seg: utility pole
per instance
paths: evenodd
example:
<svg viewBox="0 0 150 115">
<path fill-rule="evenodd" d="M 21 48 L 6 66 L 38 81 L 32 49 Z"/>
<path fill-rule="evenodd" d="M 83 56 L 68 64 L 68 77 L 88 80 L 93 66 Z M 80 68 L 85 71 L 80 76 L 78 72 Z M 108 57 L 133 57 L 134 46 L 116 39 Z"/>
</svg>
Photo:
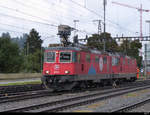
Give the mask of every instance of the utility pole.
<svg viewBox="0 0 150 115">
<path fill-rule="evenodd" d="M 105 16 L 106 12 L 106 8 L 107 0 L 103 0 L 104 10 L 104 36 L 103 40 L 104 44 L 103 49 L 104 47 L 104 53 L 106 49 L 106 45 L 105 41 L 106 37 L 106 32 L 105 34 L 106 30 L 106 22 L 105 24 L 106 16 L 105 18 L 106 14 Z"/>
<path fill-rule="evenodd" d="M 74 30 L 75 28 L 74 32 L 74 36 L 75 36 L 77 31 L 76 28 L 76 23 L 80 21 L 78 20 L 73 20 L 74 24 Z"/>
<path fill-rule="evenodd" d="M 101 25 L 101 20 L 93 20 L 93 22 L 98 22 L 98 34 L 99 36 L 102 32 Z"/>
</svg>

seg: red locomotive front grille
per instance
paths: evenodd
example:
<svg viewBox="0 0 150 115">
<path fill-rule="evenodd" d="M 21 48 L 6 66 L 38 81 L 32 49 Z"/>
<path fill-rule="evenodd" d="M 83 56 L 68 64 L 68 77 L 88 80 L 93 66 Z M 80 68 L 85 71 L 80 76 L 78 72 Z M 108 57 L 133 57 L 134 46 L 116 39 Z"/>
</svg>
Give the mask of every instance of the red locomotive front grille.
<svg viewBox="0 0 150 115">
<path fill-rule="evenodd" d="M 44 63 L 43 74 L 46 75 L 73 75 L 74 73 L 74 64 L 70 63 L 57 63 L 59 64 L 53 63 L 55 64 L 51 63 Z M 47 72 L 46 74 L 46 71 L 49 71 L 49 73 Z"/>
</svg>

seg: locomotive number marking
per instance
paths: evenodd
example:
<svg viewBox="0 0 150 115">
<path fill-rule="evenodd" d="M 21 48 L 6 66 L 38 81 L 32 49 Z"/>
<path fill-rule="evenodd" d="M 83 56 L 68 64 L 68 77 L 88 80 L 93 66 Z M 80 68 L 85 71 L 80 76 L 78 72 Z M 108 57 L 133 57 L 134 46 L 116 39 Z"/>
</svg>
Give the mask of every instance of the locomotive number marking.
<svg viewBox="0 0 150 115">
<path fill-rule="evenodd" d="M 99 66 L 101 72 L 103 69 L 103 58 L 101 56 L 99 60 Z"/>
</svg>

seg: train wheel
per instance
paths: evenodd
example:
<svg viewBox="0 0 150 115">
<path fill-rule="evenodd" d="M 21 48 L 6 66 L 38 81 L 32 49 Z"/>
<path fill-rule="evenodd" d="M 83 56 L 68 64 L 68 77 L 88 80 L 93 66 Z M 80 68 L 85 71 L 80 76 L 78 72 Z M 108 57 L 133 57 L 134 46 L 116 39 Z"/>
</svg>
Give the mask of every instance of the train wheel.
<svg viewBox="0 0 150 115">
<path fill-rule="evenodd" d="M 46 82 L 43 83 L 43 84 L 46 89 L 52 92 L 55 90 L 49 86 L 49 85 L 51 85 Z"/>
<path fill-rule="evenodd" d="M 49 83 L 47 78 L 43 76 L 41 79 L 42 83 L 42 86 L 46 89 L 52 92 L 55 90 L 49 86 L 51 86 L 50 83 Z"/>
<path fill-rule="evenodd" d="M 75 89 L 78 85 L 77 86 L 78 82 L 65 82 L 65 84 L 64 82 L 62 86 L 61 84 L 61 88 L 64 90 L 71 90 Z"/>
<path fill-rule="evenodd" d="M 116 88 L 117 86 L 117 84 L 115 80 L 114 80 L 112 84 L 113 88 Z"/>
<path fill-rule="evenodd" d="M 80 82 L 80 88 L 82 89 L 86 89 L 88 86 L 86 82 L 87 81 L 84 81 Z"/>
</svg>

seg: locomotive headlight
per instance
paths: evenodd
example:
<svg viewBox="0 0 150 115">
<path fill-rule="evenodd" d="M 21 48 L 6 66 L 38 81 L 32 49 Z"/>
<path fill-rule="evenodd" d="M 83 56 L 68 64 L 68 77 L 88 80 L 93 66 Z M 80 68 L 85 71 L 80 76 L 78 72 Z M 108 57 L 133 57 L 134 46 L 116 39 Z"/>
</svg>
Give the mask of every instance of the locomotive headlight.
<svg viewBox="0 0 150 115">
<path fill-rule="evenodd" d="M 48 74 L 51 73 L 49 71 L 45 71 L 47 75 Z"/>
<path fill-rule="evenodd" d="M 66 70 L 65 73 L 66 74 L 70 73 L 71 72 Z"/>
</svg>

